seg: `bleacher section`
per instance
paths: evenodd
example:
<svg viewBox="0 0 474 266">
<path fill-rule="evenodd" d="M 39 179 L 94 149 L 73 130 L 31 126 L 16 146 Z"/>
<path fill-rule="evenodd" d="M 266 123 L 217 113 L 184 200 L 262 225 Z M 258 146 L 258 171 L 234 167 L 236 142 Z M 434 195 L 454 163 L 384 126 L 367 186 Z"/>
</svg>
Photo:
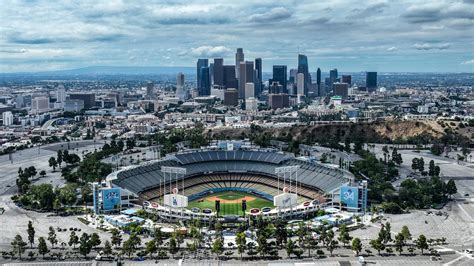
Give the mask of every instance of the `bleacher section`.
<svg viewBox="0 0 474 266">
<path fill-rule="evenodd" d="M 184 180 L 187 195 L 192 195 L 193 190 L 197 192 L 218 187 L 237 187 L 261 189 L 263 192 L 275 195 L 276 192 L 271 190 L 277 187 L 276 182 L 275 168 L 283 166 L 299 165 L 298 180 L 301 186 L 298 192 L 305 197 L 312 199 L 319 197 L 324 192 L 331 192 L 348 182 L 348 178 L 352 177 L 351 174 L 338 169 L 331 168 L 318 163 L 312 163 L 296 159 L 291 155 L 282 153 L 245 150 L 228 151 L 214 150 L 204 150 L 184 153 L 179 153 L 162 160 L 126 169 L 113 173 L 111 178 L 114 185 L 121 187 L 140 196 L 145 199 L 150 199 L 156 197 L 159 186 L 171 181 L 165 180 L 161 171 L 161 166 L 174 166 L 186 168 Z M 159 194 L 168 194 L 171 186 L 165 186 L 166 190 L 161 189 Z"/>
<path fill-rule="evenodd" d="M 208 175 L 196 176 L 185 179 L 184 184 L 184 195 L 194 199 L 198 195 L 206 191 L 214 191 L 238 189 L 244 191 L 258 191 L 270 195 L 276 195 L 282 193 L 282 189 L 284 184 L 282 179 L 279 181 L 273 177 L 256 175 L 257 174 L 212 174 Z M 290 186 L 287 181 L 286 186 L 289 187 L 291 192 L 296 193 L 301 196 L 300 201 L 317 199 L 322 202 L 324 199 L 321 193 L 316 189 L 307 189 L 309 188 L 298 186 L 297 189 L 294 181 Z M 164 191 L 166 191 L 164 194 L 168 193 L 169 189 L 155 188 L 142 194 L 142 198 L 149 201 L 154 200 L 162 196 Z M 180 187 L 183 183 L 179 183 Z"/>
</svg>

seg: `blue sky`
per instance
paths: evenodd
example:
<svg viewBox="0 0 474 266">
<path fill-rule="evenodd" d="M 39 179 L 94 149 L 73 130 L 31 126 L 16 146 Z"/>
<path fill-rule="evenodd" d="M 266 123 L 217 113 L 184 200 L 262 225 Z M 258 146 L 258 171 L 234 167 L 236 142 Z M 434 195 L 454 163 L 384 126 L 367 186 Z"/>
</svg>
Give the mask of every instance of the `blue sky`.
<svg viewBox="0 0 474 266">
<path fill-rule="evenodd" d="M 233 64 L 236 47 L 243 47 L 246 59 L 263 58 L 264 70 L 269 71 L 273 64 L 286 64 L 291 68 L 296 65 L 298 51 L 308 56 L 311 72 L 320 67 L 325 72 L 332 68 L 337 68 L 341 71 L 363 71 L 370 70 L 404 72 L 474 72 L 474 0 L 453 0 L 421 1 L 415 0 L 377 1 L 333 0 L 324 1 L 302 0 L 290 1 L 258 0 L 221 1 L 171 0 L 158 1 L 144 0 L 93 0 L 73 1 L 3 0 L 0 9 L 0 72 L 37 71 L 67 69 L 89 66 L 194 66 L 198 57 L 224 57 L 226 64 Z"/>
</svg>

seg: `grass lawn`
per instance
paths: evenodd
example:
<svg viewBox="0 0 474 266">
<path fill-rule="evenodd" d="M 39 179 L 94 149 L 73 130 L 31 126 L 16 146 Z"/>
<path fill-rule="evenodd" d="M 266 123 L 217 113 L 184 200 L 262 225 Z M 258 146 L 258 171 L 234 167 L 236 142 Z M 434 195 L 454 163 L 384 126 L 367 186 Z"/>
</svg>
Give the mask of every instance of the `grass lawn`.
<svg viewBox="0 0 474 266">
<path fill-rule="evenodd" d="M 267 200 L 254 195 L 238 191 L 228 191 L 224 192 L 214 193 L 202 198 L 189 203 L 188 208 L 190 209 L 196 207 L 202 209 L 210 208 L 215 212 L 215 202 L 207 199 L 210 197 L 217 197 L 224 200 L 236 200 L 246 197 L 244 196 L 256 198 L 251 201 L 247 201 L 247 211 L 253 208 L 273 207 L 273 202 Z M 238 203 L 221 203 L 221 215 L 242 215 L 241 206 L 241 201 Z"/>
</svg>

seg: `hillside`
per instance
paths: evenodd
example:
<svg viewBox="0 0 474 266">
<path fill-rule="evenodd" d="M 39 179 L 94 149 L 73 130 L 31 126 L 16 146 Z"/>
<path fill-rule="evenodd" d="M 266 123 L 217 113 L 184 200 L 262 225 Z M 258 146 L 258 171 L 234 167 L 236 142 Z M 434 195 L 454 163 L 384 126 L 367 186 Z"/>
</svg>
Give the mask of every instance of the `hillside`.
<svg viewBox="0 0 474 266">
<path fill-rule="evenodd" d="M 329 139 L 337 139 L 337 141 L 341 141 L 346 138 L 352 139 L 361 138 L 366 142 L 377 143 L 384 143 L 396 141 L 406 141 L 418 138 L 426 140 L 437 139 L 441 137 L 444 133 L 438 129 L 422 122 L 408 121 L 389 121 L 369 124 L 322 125 L 306 126 L 299 126 L 287 128 L 269 129 L 264 128 L 252 129 L 233 129 L 215 130 L 209 132 L 210 136 L 222 139 L 249 138 L 254 138 L 258 135 L 265 135 L 269 138 L 274 139 L 299 141 L 304 143 L 325 142 Z"/>
</svg>

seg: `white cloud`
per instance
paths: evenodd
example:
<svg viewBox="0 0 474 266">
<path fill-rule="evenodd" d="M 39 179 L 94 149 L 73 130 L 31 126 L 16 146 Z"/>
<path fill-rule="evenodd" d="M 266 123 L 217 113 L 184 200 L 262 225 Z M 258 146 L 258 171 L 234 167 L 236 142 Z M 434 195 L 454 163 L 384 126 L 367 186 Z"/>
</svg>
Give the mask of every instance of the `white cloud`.
<svg viewBox="0 0 474 266">
<path fill-rule="evenodd" d="M 438 43 L 440 44 L 432 43 L 415 43 L 413 47 L 418 50 L 431 50 L 435 49 L 440 50 L 445 50 L 450 48 L 450 43 Z"/>
<path fill-rule="evenodd" d="M 195 56 L 204 57 L 223 57 L 225 56 L 232 51 L 231 49 L 224 46 L 199 46 L 201 47 L 193 48 L 191 50 L 191 54 Z"/>
<path fill-rule="evenodd" d="M 461 63 L 463 65 L 474 65 L 474 59 L 472 60 L 468 60 Z"/>
<path fill-rule="evenodd" d="M 263 23 L 268 22 L 272 22 L 289 18 L 292 15 L 290 11 L 284 7 L 276 7 L 264 13 L 254 14 L 249 17 L 249 20 L 253 22 L 258 22 Z"/>
<path fill-rule="evenodd" d="M 391 51 L 390 52 L 398 50 L 398 48 L 393 46 L 388 48 L 387 47 L 387 51 Z"/>
</svg>

